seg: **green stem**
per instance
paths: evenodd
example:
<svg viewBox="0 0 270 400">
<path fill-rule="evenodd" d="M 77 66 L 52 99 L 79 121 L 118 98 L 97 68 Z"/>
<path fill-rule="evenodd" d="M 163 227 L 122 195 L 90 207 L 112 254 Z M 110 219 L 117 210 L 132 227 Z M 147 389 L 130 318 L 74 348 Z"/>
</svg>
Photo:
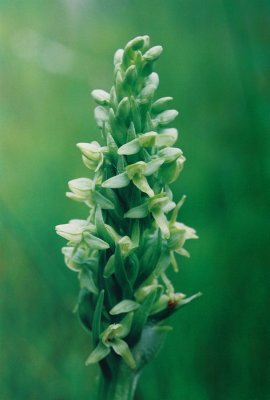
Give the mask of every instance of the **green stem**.
<svg viewBox="0 0 270 400">
<path fill-rule="evenodd" d="M 99 400 L 133 400 L 139 376 L 138 372 L 132 371 L 125 363 L 121 362 L 118 368 L 113 377 L 110 378 L 103 375 L 101 377 L 99 391 Z"/>
</svg>

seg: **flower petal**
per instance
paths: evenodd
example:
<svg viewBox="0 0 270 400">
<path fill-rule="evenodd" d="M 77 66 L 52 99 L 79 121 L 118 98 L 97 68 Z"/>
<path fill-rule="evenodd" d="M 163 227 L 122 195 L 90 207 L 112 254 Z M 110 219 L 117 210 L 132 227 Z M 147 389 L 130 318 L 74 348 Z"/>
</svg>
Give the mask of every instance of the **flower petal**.
<svg viewBox="0 0 270 400">
<path fill-rule="evenodd" d="M 126 172 L 120 174 L 108 179 L 102 183 L 102 187 L 107 188 L 122 188 L 128 186 L 128 185 L 130 182 L 130 181 Z"/>
</svg>

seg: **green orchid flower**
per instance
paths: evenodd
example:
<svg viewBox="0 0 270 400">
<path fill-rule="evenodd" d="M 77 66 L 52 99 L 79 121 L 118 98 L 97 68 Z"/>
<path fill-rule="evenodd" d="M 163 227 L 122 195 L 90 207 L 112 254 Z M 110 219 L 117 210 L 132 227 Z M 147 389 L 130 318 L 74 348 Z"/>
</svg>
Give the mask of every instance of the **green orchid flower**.
<svg viewBox="0 0 270 400">
<path fill-rule="evenodd" d="M 170 125 L 178 115 L 178 111 L 174 109 L 172 97 L 155 98 L 159 87 L 159 76 L 154 70 L 155 63 L 162 53 L 162 46 L 150 46 L 150 39 L 146 34 L 133 39 L 114 54 L 114 81 L 111 90 L 92 90 L 91 95 L 96 104 L 94 116 L 101 138 L 100 142 L 78 143 L 86 170 L 83 177 L 69 180 L 67 197 L 86 206 L 87 214 L 86 219 L 74 219 L 65 224 L 55 226 L 57 234 L 68 241 L 62 250 L 66 266 L 78 275 L 79 293 L 75 311 L 86 332 L 91 335 L 92 350 L 85 365 L 98 363 L 102 374 L 99 398 L 103 400 L 132 400 L 138 377 L 142 369 L 158 352 L 170 327 L 163 324 L 170 315 L 199 296 L 200 292 L 188 297 L 175 289 L 167 274 L 167 270 L 171 264 L 174 270 L 178 270 L 176 255 L 189 256 L 185 246 L 187 240 L 197 238 L 195 230 L 177 220 L 179 211 L 184 201 L 185 195 L 176 205 L 170 185 L 176 180 L 183 169 L 185 158 L 181 149 L 177 148 L 178 130 Z"/>
</svg>

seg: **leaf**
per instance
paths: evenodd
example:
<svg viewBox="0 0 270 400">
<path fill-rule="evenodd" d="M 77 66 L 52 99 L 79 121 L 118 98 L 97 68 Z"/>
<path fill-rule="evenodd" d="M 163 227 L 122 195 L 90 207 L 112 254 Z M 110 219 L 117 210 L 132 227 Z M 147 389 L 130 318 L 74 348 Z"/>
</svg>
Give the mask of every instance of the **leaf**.
<svg viewBox="0 0 270 400">
<path fill-rule="evenodd" d="M 114 277 L 109 277 L 105 279 L 104 280 L 104 286 L 106 294 L 107 302 L 106 308 L 110 309 L 115 305 L 117 301 L 119 301 L 118 297 L 117 297 L 119 293 L 118 286 L 118 285 Z"/>
<path fill-rule="evenodd" d="M 133 122 L 131 122 L 131 123 L 128 130 L 127 135 L 127 140 L 128 142 L 133 140 L 136 139 L 136 133 L 135 128 Z"/>
<path fill-rule="evenodd" d="M 93 342 L 96 346 L 99 340 L 99 336 L 101 332 L 101 319 L 103 306 L 104 298 L 104 290 L 101 290 L 96 305 L 93 317 L 92 330 Z"/>
<path fill-rule="evenodd" d="M 170 256 L 170 252 L 166 249 L 167 250 L 162 251 L 157 264 L 156 267 L 155 271 L 155 275 L 158 276 L 162 273 L 169 267 L 171 260 Z"/>
<path fill-rule="evenodd" d="M 116 354 L 117 354 L 121 357 L 122 357 L 125 362 L 131 369 L 135 369 L 136 367 L 136 363 L 132 354 L 127 343 L 121 339 L 115 337 L 111 344 L 112 347 Z"/>
<path fill-rule="evenodd" d="M 136 207 L 132 208 L 124 214 L 124 218 L 145 218 L 148 214 L 149 212 L 147 203 L 144 203 Z"/>
<path fill-rule="evenodd" d="M 84 288 L 80 290 L 77 303 L 74 309 L 74 312 L 77 312 L 78 318 L 83 327 L 88 333 L 92 331 L 92 326 L 94 311 L 95 308 L 93 302 L 93 295 L 86 289 Z"/>
<path fill-rule="evenodd" d="M 120 101 L 123 96 L 124 98 L 123 87 L 123 82 L 122 75 L 119 69 L 118 70 L 116 74 L 115 81 L 115 85 L 116 93 L 118 101 Z"/>
<path fill-rule="evenodd" d="M 89 246 L 92 250 L 102 250 L 107 249 L 110 247 L 108 243 L 97 237 L 88 232 L 84 232 L 83 236 L 85 241 Z"/>
<path fill-rule="evenodd" d="M 154 121 L 151 117 L 150 112 L 147 112 L 146 117 L 145 130 L 148 131 L 153 131 L 156 127 L 157 126 Z M 152 84 L 151 86 L 153 86 Z"/>
<path fill-rule="evenodd" d="M 130 112 L 130 105 L 128 97 L 124 97 L 120 102 L 118 106 L 116 117 L 120 119 L 121 121 L 125 121 L 128 117 Z"/>
<path fill-rule="evenodd" d="M 84 288 L 96 295 L 98 294 L 98 290 L 94 281 L 92 271 L 87 270 L 83 269 L 80 274 L 80 282 L 81 288 Z"/>
<path fill-rule="evenodd" d="M 138 106 L 136 101 L 134 97 L 132 96 L 130 96 L 130 97 L 131 115 L 135 129 L 136 132 L 140 132 L 141 130 L 141 118 Z"/>
<path fill-rule="evenodd" d="M 96 363 L 100 361 L 106 357 L 111 351 L 111 349 L 103 344 L 101 341 L 97 346 L 91 353 L 85 363 L 86 366 L 92 364 Z"/>
<path fill-rule="evenodd" d="M 98 235 L 102 237 L 111 247 L 114 247 L 114 241 L 111 236 L 108 232 L 105 225 L 103 218 L 102 211 L 99 205 L 96 209 L 95 220 L 96 226 Z"/>
<path fill-rule="evenodd" d="M 130 253 L 126 259 L 125 264 L 126 262 L 127 273 L 128 279 L 130 283 L 131 287 L 133 287 L 137 278 L 140 266 L 140 263 L 138 258 L 136 254 L 133 252 L 134 253 Z"/>
<path fill-rule="evenodd" d="M 149 294 L 144 300 L 140 307 L 134 314 L 131 332 L 129 336 L 131 343 L 136 343 L 140 338 L 143 329 L 150 313 L 151 308 L 156 297 L 156 290 L 152 290 Z"/>
<path fill-rule="evenodd" d="M 148 278 L 151 273 L 153 272 L 156 267 L 162 248 L 162 238 L 160 229 L 157 229 L 153 236 L 145 243 L 140 261 L 141 261 L 141 273 L 138 280 L 137 279 L 136 286 L 137 284 L 141 284 L 144 280 Z"/>
<path fill-rule="evenodd" d="M 116 118 L 115 114 L 112 108 L 110 108 L 109 115 L 109 120 L 110 128 L 113 138 L 118 146 L 124 143 L 125 141 L 125 136 L 123 131 L 124 127 L 121 120 L 118 118 Z M 117 95 L 119 95 L 119 92 L 117 92 Z M 119 101 L 121 96 L 120 94 Z M 117 74 L 117 78 L 118 80 L 118 76 Z"/>
<path fill-rule="evenodd" d="M 115 274 L 118 282 L 122 290 L 124 297 L 128 298 L 132 297 L 132 291 L 129 280 L 128 279 L 124 264 L 124 260 L 123 260 L 120 248 L 120 247 L 117 243 L 115 253 Z"/>
<path fill-rule="evenodd" d="M 110 92 L 110 101 L 111 105 L 115 111 L 116 108 L 117 109 L 118 104 L 115 88 L 113 85 Z"/>
<path fill-rule="evenodd" d="M 130 312 L 121 320 L 120 324 L 120 327 L 118 328 L 117 337 L 124 338 L 130 333 L 131 328 L 134 315 L 134 312 Z"/>
<path fill-rule="evenodd" d="M 115 208 L 114 204 L 106 197 L 101 194 L 100 192 L 94 190 L 93 197 L 96 203 L 97 204 L 103 209 L 109 209 L 111 210 Z"/>
<path fill-rule="evenodd" d="M 116 170 L 117 168 L 117 174 L 123 174 L 121 173 L 125 172 L 126 162 L 125 157 L 121 155 L 119 155 L 117 161 Z"/>
<path fill-rule="evenodd" d="M 86 264 L 87 268 L 91 269 L 94 273 L 95 273 L 98 267 L 98 258 L 96 256 L 92 256 L 88 258 L 83 262 Z"/>
<path fill-rule="evenodd" d="M 135 247 L 138 247 L 140 242 L 140 223 L 137 218 L 133 223 L 132 231 L 131 235 L 131 239 Z"/>
<path fill-rule="evenodd" d="M 106 264 L 104 270 L 103 274 L 104 278 L 109 278 L 115 271 L 115 254 L 111 255 Z"/>
<path fill-rule="evenodd" d="M 174 271 L 174 272 L 178 272 L 179 268 L 178 270 L 178 266 L 177 261 L 175 256 L 174 251 L 170 251 L 170 262 Z"/>
<path fill-rule="evenodd" d="M 133 64 L 128 67 L 125 73 L 124 82 L 124 86 L 126 90 L 134 89 L 136 87 L 136 83 L 138 75 L 136 66 Z"/>
<path fill-rule="evenodd" d="M 141 339 L 135 347 L 133 351 L 137 366 L 137 371 L 141 370 L 144 366 L 153 360 L 157 356 L 163 345 L 170 327 L 162 326 L 158 326 L 150 324 L 147 324 L 144 328 L 142 332 Z"/>
<path fill-rule="evenodd" d="M 128 186 L 128 185 L 130 181 L 126 172 L 125 172 L 108 179 L 108 180 L 102 183 L 102 187 L 107 188 L 122 188 Z"/>
<path fill-rule="evenodd" d="M 140 304 L 134 301 L 130 300 L 124 300 L 122 301 L 116 305 L 110 310 L 110 314 L 113 315 L 117 315 L 123 313 L 127 313 L 135 310 L 139 308 L 140 306 Z"/>
</svg>

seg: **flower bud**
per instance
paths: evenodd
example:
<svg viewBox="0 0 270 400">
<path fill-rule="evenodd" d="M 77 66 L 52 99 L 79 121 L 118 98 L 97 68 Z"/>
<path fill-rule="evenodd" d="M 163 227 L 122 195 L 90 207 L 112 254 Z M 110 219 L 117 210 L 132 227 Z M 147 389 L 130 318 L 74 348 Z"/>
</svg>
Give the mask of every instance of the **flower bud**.
<svg viewBox="0 0 270 400">
<path fill-rule="evenodd" d="M 80 267 L 79 266 L 73 259 L 74 248 L 72 247 L 63 247 L 62 250 L 62 254 L 64 255 L 64 259 L 66 264 L 68 268 L 76 272 L 80 271 Z"/>
<path fill-rule="evenodd" d="M 118 118 L 124 121 L 128 118 L 130 111 L 130 105 L 128 97 L 124 97 L 120 102 L 118 106 L 117 113 L 117 118 Z"/>
<path fill-rule="evenodd" d="M 122 62 L 124 50 L 123 49 L 119 49 L 115 52 L 114 59 L 114 65 L 116 66 L 117 64 L 121 64 Z"/>
<path fill-rule="evenodd" d="M 152 84 L 148 84 L 150 85 L 145 86 L 140 93 L 138 97 L 139 100 L 141 104 L 144 104 L 150 102 L 152 99 L 156 90 L 156 87 Z"/>
<path fill-rule="evenodd" d="M 165 161 L 165 163 L 170 163 L 178 159 L 183 154 L 181 150 L 178 148 L 168 147 L 159 151 L 158 154 L 159 157 L 164 159 Z"/>
<path fill-rule="evenodd" d="M 116 93 L 115 86 L 112 86 L 110 93 L 110 103 L 112 106 L 114 110 L 118 107 L 118 103 Z"/>
<path fill-rule="evenodd" d="M 152 62 L 158 59 L 161 54 L 163 50 L 162 46 L 155 46 L 151 48 L 150 48 L 143 56 L 145 60 L 149 62 L 150 61 Z"/>
<path fill-rule="evenodd" d="M 159 171 L 159 176 L 162 177 L 163 181 L 169 184 L 175 181 L 178 177 L 180 173 L 183 169 L 185 158 L 184 156 L 180 156 L 178 159 L 172 162 L 168 163 L 164 163 L 161 167 Z"/>
<path fill-rule="evenodd" d="M 62 252 L 64 255 L 65 262 L 68 267 L 69 268 L 74 271 L 79 272 L 77 271 L 81 271 L 81 267 L 84 262 L 85 262 L 87 257 L 88 249 L 81 246 L 76 249 L 76 247 L 64 247 L 62 248 Z"/>
<path fill-rule="evenodd" d="M 86 225 L 87 224 L 85 220 L 72 220 L 67 224 L 65 224 L 57 225 L 55 229 L 56 229 L 56 233 L 69 241 L 76 243 L 80 242 L 82 239 L 82 234 Z"/>
<path fill-rule="evenodd" d="M 119 70 L 116 72 L 115 87 L 116 93 L 118 101 L 120 101 L 123 96 L 123 80 L 121 72 Z"/>
<path fill-rule="evenodd" d="M 179 114 L 177 110 L 167 110 L 157 115 L 156 119 L 156 123 L 163 126 L 164 125 L 166 125 L 174 121 L 174 120 L 178 115 Z"/>
<path fill-rule="evenodd" d="M 134 246 L 131 240 L 128 236 L 123 236 L 118 242 L 118 244 L 120 247 L 121 252 L 123 256 L 124 256 L 128 255 L 132 248 L 134 248 Z"/>
<path fill-rule="evenodd" d="M 99 90 L 99 89 L 97 90 L 93 90 L 91 93 L 92 96 L 95 101 L 100 105 L 109 105 L 110 103 L 110 94 L 103 90 Z"/>
<path fill-rule="evenodd" d="M 137 70 L 135 65 L 131 65 L 126 71 L 124 80 L 124 84 L 127 86 L 134 86 L 136 82 L 137 78 Z"/>
<path fill-rule="evenodd" d="M 158 147 L 162 147 L 164 146 L 169 147 L 174 145 L 177 140 L 178 136 L 178 132 L 177 129 L 173 128 L 167 128 L 169 129 L 164 129 L 160 132 L 156 138 L 156 144 Z"/>
<path fill-rule="evenodd" d="M 152 85 L 157 89 L 159 85 L 159 77 L 157 73 L 155 72 L 153 72 L 147 77 L 145 82 L 146 86 L 151 85 Z"/>
<path fill-rule="evenodd" d="M 103 129 L 104 123 L 105 125 L 109 118 L 108 110 L 105 107 L 101 106 L 97 106 L 94 111 L 94 114 L 96 122 L 99 128 Z"/>
<path fill-rule="evenodd" d="M 136 132 L 141 132 L 141 118 L 139 109 L 138 104 L 134 96 L 130 96 L 131 117 L 133 120 L 133 127 L 134 127 Z"/>
<path fill-rule="evenodd" d="M 80 197 L 87 199 L 89 196 L 90 191 L 92 190 L 94 186 L 92 180 L 87 178 L 77 178 L 79 179 L 75 179 L 68 182 L 68 185 L 70 189 L 74 194 L 79 196 Z"/>
<path fill-rule="evenodd" d="M 166 110 L 171 103 L 173 99 L 172 97 L 164 97 L 159 99 L 152 104 L 151 110 L 154 114 L 158 114 Z"/>
<path fill-rule="evenodd" d="M 125 48 L 125 50 L 128 49 L 132 49 L 134 51 L 141 49 L 146 43 L 149 38 L 148 36 L 139 36 L 135 38 L 128 42 Z"/>
<path fill-rule="evenodd" d="M 159 285 L 157 279 L 153 279 L 151 283 L 141 286 L 135 293 L 135 298 L 138 302 L 142 302 L 150 293 L 154 291 L 158 288 L 161 288 L 161 285 Z"/>
<path fill-rule="evenodd" d="M 107 147 L 102 147 L 97 143 L 99 142 L 93 142 L 91 143 L 78 143 L 77 146 L 81 151 L 83 155 L 83 160 L 85 164 L 90 170 L 97 171 L 101 166 L 103 162 L 104 156 L 103 157 L 103 152 L 107 151 Z"/>
</svg>

